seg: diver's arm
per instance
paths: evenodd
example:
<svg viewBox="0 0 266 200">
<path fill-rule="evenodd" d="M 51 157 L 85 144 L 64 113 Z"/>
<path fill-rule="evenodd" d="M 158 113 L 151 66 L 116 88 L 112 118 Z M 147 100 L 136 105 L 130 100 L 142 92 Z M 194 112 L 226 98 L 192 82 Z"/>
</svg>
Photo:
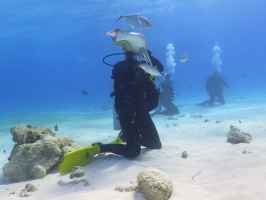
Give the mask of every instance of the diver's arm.
<svg viewBox="0 0 266 200">
<path fill-rule="evenodd" d="M 222 77 L 221 76 L 221 81 L 224 86 L 228 89 L 230 89 L 228 82 Z"/>
</svg>

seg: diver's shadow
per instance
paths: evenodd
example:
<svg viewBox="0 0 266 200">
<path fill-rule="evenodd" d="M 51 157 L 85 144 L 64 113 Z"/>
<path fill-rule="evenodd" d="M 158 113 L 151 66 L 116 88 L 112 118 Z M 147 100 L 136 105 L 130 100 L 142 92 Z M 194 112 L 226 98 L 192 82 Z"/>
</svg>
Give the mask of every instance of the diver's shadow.
<svg viewBox="0 0 266 200">
<path fill-rule="evenodd" d="M 150 149 L 145 147 L 141 149 L 141 154 L 144 154 L 149 152 L 155 149 Z"/>
</svg>

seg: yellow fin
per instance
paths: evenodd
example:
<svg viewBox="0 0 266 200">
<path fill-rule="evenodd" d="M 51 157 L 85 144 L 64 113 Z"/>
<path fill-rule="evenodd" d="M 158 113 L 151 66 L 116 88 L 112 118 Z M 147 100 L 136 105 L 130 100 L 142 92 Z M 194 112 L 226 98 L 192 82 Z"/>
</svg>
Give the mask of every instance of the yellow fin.
<svg viewBox="0 0 266 200">
<path fill-rule="evenodd" d="M 100 149 L 98 145 L 97 144 L 93 144 L 88 146 L 79 148 L 68 153 L 64 155 L 64 159 L 62 163 L 60 164 L 59 171 L 62 174 L 72 171 L 75 166 L 81 166 L 91 161 L 94 156 L 100 153 Z M 124 143 L 122 130 L 115 140 L 109 143 L 110 144 L 122 144 Z"/>
<path fill-rule="evenodd" d="M 91 161 L 94 156 L 100 153 L 100 149 L 98 145 L 96 144 L 94 145 L 87 146 L 85 147 L 79 148 L 68 153 L 64 155 L 64 159 L 62 163 L 60 164 L 59 171 L 62 174 L 72 171 L 75 166 L 81 166 Z"/>
</svg>

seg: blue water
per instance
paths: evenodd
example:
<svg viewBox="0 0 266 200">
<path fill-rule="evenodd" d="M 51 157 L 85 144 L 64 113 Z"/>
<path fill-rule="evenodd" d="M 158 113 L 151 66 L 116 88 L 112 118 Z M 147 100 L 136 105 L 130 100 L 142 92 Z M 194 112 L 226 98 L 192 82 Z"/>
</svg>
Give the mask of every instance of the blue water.
<svg viewBox="0 0 266 200">
<path fill-rule="evenodd" d="M 116 28 L 131 30 L 143 34 L 147 39 L 148 47 L 165 66 L 167 72 L 167 45 L 173 44 L 175 50 L 174 59 L 176 64 L 173 78 L 175 82 L 174 87 L 178 97 L 175 102 L 181 113 L 178 119 L 170 120 L 157 115 L 153 119 L 164 145 L 164 149 L 160 155 L 168 156 L 169 150 L 174 157 L 185 146 L 194 157 L 198 157 L 200 162 L 204 161 L 206 148 L 195 154 L 198 148 L 191 148 L 197 139 L 210 145 L 209 136 L 220 138 L 225 142 L 225 135 L 231 125 L 239 127 L 245 132 L 251 133 L 255 142 L 246 148 L 256 153 L 266 153 L 259 141 L 265 141 L 264 113 L 266 106 L 266 79 L 265 38 L 266 0 L 12 0 L 0 0 L 0 185 L 5 185 L 7 181 L 3 174 L 2 169 L 7 162 L 14 145 L 10 129 L 18 124 L 49 127 L 53 130 L 55 124 L 59 126 L 58 136 L 65 135 L 69 136 L 82 146 L 86 146 L 94 142 L 108 143 L 114 139 L 119 132 L 112 127 L 112 100 L 110 96 L 112 85 L 111 73 L 112 67 L 105 65 L 102 60 L 105 55 L 122 52 L 121 47 L 114 44 L 111 38 L 104 34 Z M 217 67 L 212 62 L 214 55 L 213 49 L 216 44 L 220 49 L 221 73 L 228 79 L 231 90 L 224 93 L 226 105 L 211 107 L 201 107 L 195 105 L 209 97 L 205 89 L 205 80 Z M 146 30 L 133 29 L 123 18 L 116 23 L 120 11 L 124 15 L 142 14 L 150 20 L 152 27 Z M 90 177 L 89 181 L 93 183 L 92 192 L 104 188 L 109 181 L 99 181 L 99 172 L 109 173 L 109 169 L 97 163 L 88 170 Z M 132 175 L 132 167 L 152 166 L 156 162 L 156 166 L 165 167 L 166 171 L 174 166 L 162 165 L 160 161 L 148 161 L 156 158 L 147 156 L 134 163 L 127 167 Z M 213 191 L 213 181 L 205 181 L 194 185 L 203 197 Z M 230 179 L 223 182 L 235 185 L 237 189 L 250 187 L 235 177 L 241 174 L 234 175 L 234 171 L 229 171 Z M 186 166 L 177 160 L 180 171 L 175 174 L 185 174 L 186 178 L 178 176 L 173 178 L 178 181 L 190 178 Z M 59 195 L 56 187 L 49 185 L 48 198 Z M 14 190 L 1 188 L 1 199 L 11 195 Z M 107 166 L 116 166 L 121 178 L 127 170 L 122 173 L 119 165 L 112 160 Z M 178 58 L 187 51 L 189 59 L 186 63 L 181 63 Z M 107 58 L 107 63 L 114 63 L 122 59 L 121 56 Z M 195 119 L 190 116 L 194 114 L 205 116 L 201 119 Z M 216 142 L 210 152 L 217 152 Z M 254 162 L 247 157 L 247 167 Z M 184 181 L 184 191 L 191 190 Z M 86 90 L 89 95 L 82 95 L 81 90 Z M 208 167 L 206 172 L 217 173 Z M 243 195 L 239 189 L 235 194 L 239 196 Z M 265 196 L 264 192 L 258 191 L 258 195 Z M 223 150 L 220 155 L 228 154 Z M 206 153 L 208 159 L 214 159 Z M 93 177 L 93 172 L 97 172 L 97 176 Z M 205 118 L 211 121 L 205 123 Z"/>
<path fill-rule="evenodd" d="M 218 0 L 156 0 L 152 1 L 120 0 L 63 0 L 21 0 L 17 1 L 1 0 L 0 5 L 0 110 L 2 114 L 19 113 L 23 115 L 25 113 L 73 108 L 106 107 L 111 106 L 111 99 L 109 95 L 111 91 L 111 67 L 102 63 L 102 58 L 111 53 L 121 52 L 121 47 L 115 45 L 105 33 L 118 27 L 122 29 L 129 29 L 142 34 L 147 38 L 149 48 L 162 63 L 166 65 L 166 46 L 170 43 L 174 44 L 175 50 L 176 73 L 174 74 L 175 86 L 179 98 L 185 101 L 195 97 L 208 98 L 204 88 L 205 80 L 215 69 L 211 62 L 213 55 L 212 49 L 216 44 L 221 48 L 222 74 L 228 79 L 231 89 L 230 94 L 249 95 L 256 93 L 265 93 L 265 82 L 266 68 L 265 59 L 266 33 L 265 24 L 266 14 L 265 10 L 266 2 L 262 0 L 234 0 L 230 1 Z M 152 28 L 145 30 L 132 29 L 124 20 L 116 21 L 119 16 L 119 10 L 124 15 L 141 14 L 147 17 L 152 23 Z M 185 63 L 179 62 L 179 58 L 184 52 L 188 53 L 190 60 Z M 112 63 L 122 58 L 118 56 L 107 60 Z M 82 89 L 88 91 L 87 97 L 81 94 Z"/>
</svg>

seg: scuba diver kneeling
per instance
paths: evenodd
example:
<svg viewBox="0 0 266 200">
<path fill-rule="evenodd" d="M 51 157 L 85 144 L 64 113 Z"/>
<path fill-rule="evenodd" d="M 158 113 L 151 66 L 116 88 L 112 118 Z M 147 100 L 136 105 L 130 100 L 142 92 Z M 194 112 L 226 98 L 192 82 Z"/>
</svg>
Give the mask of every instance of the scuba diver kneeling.
<svg viewBox="0 0 266 200">
<path fill-rule="evenodd" d="M 141 34 L 128 31 L 122 31 L 119 29 L 115 29 L 115 30 L 107 33 L 107 35 L 111 36 L 115 44 L 122 46 L 125 51 L 125 60 L 117 62 L 114 66 L 112 72 L 112 79 L 115 81 L 113 86 L 114 90 L 111 95 L 115 98 L 114 106 L 121 127 L 121 131 L 116 139 L 108 144 L 96 143 L 86 147 L 76 150 L 86 154 L 86 160 L 81 161 L 70 155 L 66 154 L 63 162 L 60 167 L 60 172 L 64 173 L 70 170 L 70 165 L 80 165 L 84 164 L 92 159 L 92 157 L 100 153 L 110 152 L 128 158 L 134 158 L 139 156 L 142 146 L 151 149 L 161 149 L 162 146 L 159 135 L 149 113 L 158 106 L 159 96 L 159 92 L 157 87 L 154 82 L 154 76 L 160 76 L 165 67 L 154 57 L 149 55 L 147 51 L 147 45 L 145 37 Z M 157 66 L 157 68 L 148 68 L 146 71 L 141 64 L 150 65 L 147 67 Z M 146 62 L 137 60 L 138 56 L 143 56 Z M 71 152 L 69 154 L 76 154 Z"/>
</svg>

